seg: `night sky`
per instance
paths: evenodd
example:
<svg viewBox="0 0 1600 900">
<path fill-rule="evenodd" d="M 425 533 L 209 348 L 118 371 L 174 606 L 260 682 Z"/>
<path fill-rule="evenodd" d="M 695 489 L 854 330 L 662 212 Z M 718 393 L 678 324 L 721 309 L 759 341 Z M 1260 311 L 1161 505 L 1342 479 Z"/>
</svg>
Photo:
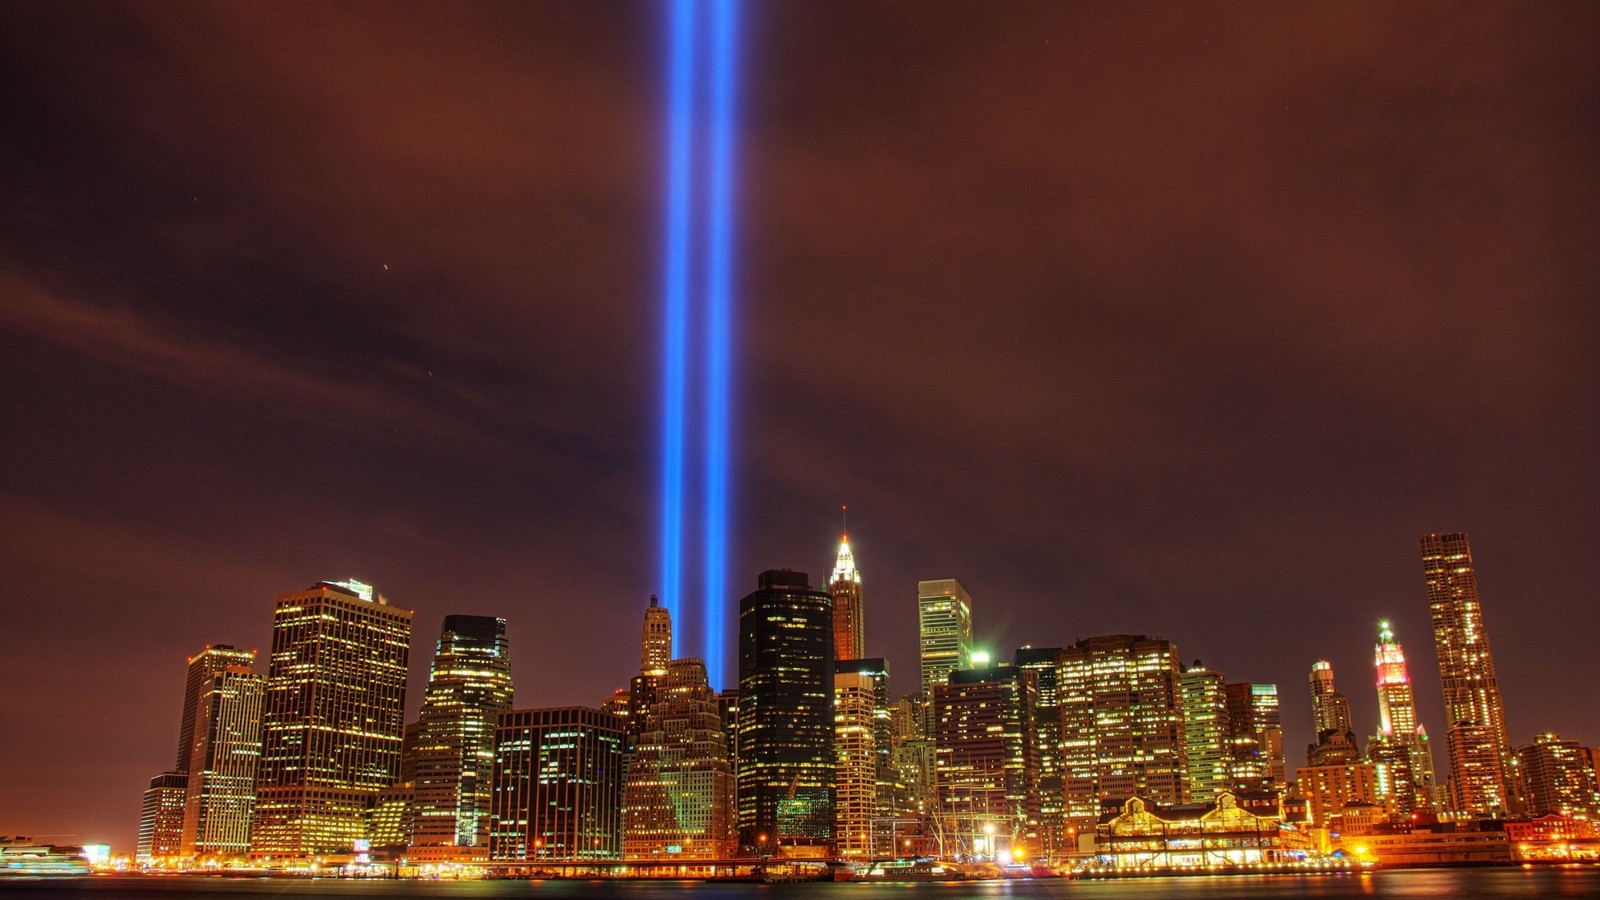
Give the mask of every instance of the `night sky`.
<svg viewBox="0 0 1600 900">
<path fill-rule="evenodd" d="M 1545 730 L 1600 744 L 1600 478 L 1600 8 L 1592 4 L 1161 4 L 805 3 L 750 3 L 742 59 L 732 604 L 772 566 L 827 576 L 845 503 L 865 586 L 868 654 L 889 656 L 899 692 L 916 686 L 915 581 L 956 576 L 973 593 L 978 637 L 999 653 L 1123 630 L 1164 636 L 1234 679 L 1279 683 L 1291 768 L 1312 736 L 1306 672 L 1330 658 L 1364 737 L 1376 724 L 1371 655 L 1378 618 L 1390 617 L 1410 656 L 1425 726 L 1445 731 L 1416 537 L 1424 531 L 1469 531 L 1514 744 Z M 508 618 L 519 707 L 598 703 L 637 670 L 640 619 L 656 578 L 663 62 L 658 7 L 641 3 L 390 4 L 0 4 L 0 597 L 0 832 L 132 846 L 142 790 L 174 760 L 186 656 L 215 641 L 267 651 L 274 596 L 324 579 L 360 577 L 416 613 L 410 705 L 417 708 L 441 617 L 455 612 Z"/>
</svg>

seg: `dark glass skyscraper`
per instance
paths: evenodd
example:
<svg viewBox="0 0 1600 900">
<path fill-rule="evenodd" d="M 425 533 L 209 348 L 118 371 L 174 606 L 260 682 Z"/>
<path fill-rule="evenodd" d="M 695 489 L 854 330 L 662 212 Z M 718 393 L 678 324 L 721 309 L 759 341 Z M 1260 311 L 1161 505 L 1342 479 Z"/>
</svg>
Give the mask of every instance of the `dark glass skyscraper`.
<svg viewBox="0 0 1600 900">
<path fill-rule="evenodd" d="M 622 814 L 624 778 L 623 719 L 597 709 L 567 707 L 510 711 L 499 716 L 495 746 L 493 805 L 490 842 L 491 858 L 502 861 L 557 861 L 618 860 L 622 858 Z"/>
<path fill-rule="evenodd" d="M 833 700 L 835 666 L 831 595 L 811 587 L 806 573 L 775 569 L 761 574 L 758 588 L 740 603 L 740 663 L 738 783 L 739 835 L 741 847 L 748 852 L 772 852 L 773 848 L 828 844 L 833 832 L 834 729 Z"/>
<path fill-rule="evenodd" d="M 414 816 L 411 855 L 425 861 L 487 859 L 492 784 L 496 716 L 512 708 L 513 690 L 504 618 L 452 614 L 444 619 L 421 712 L 415 754 Z"/>
</svg>

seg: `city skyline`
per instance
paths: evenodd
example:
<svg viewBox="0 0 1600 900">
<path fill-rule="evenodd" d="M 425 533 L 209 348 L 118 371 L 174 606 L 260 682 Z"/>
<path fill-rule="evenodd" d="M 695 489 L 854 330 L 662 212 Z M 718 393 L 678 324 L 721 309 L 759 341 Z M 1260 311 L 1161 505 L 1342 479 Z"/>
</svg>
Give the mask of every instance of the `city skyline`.
<svg viewBox="0 0 1600 900">
<path fill-rule="evenodd" d="M 1570 666 L 1550 637 L 1600 635 L 1600 564 L 1586 546 L 1600 508 L 1596 289 L 1596 10 L 1566 7 L 1346 11 L 1330 5 L 1271 22 L 1237 8 L 1015 9 L 1010 15 L 773 3 L 745 22 L 727 608 L 767 569 L 792 566 L 820 584 L 834 564 L 839 504 L 851 505 L 851 548 L 865 573 L 865 655 L 891 661 L 898 695 L 917 679 L 916 582 L 953 576 L 974 596 L 974 643 L 995 655 L 1117 633 L 1158 635 L 1240 683 L 1277 684 L 1290 770 L 1310 736 L 1306 667 L 1329 660 L 1363 741 L 1378 728 L 1370 658 L 1376 622 L 1394 624 L 1442 775 L 1447 724 L 1414 539 L 1437 530 L 1469 532 L 1513 748 L 1549 731 L 1594 747 L 1600 697 L 1551 690 Z M 464 5 L 375 18 L 358 7 L 314 7 L 294 21 L 252 6 L 127 6 L 0 10 L 4 184 L 0 189 L 0 344 L 7 382 L 0 515 L 8 631 L 0 650 L 1 716 L 31 738 L 1 751 L 0 831 L 130 844 L 141 792 L 171 759 L 187 658 L 211 642 L 269 653 L 271 598 L 317 580 L 361 578 L 415 612 L 418 635 L 452 614 L 505 617 L 520 708 L 597 705 L 634 673 L 642 599 L 656 592 L 660 59 L 658 22 L 630 7 Z M 431 656 L 413 639 L 404 718 L 415 721 Z"/>
</svg>

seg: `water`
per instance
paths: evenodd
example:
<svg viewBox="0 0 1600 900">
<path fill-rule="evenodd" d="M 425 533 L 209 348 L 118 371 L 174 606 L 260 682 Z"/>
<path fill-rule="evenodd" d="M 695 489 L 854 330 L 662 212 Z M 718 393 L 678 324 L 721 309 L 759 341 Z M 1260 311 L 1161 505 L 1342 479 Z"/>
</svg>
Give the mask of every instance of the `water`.
<svg viewBox="0 0 1600 900">
<path fill-rule="evenodd" d="M 0 879 L 0 900 L 249 900 L 254 897 L 293 900 L 384 900 L 388 898 L 522 898 L 646 900 L 759 898 L 763 900 L 968 900 L 974 898 L 1105 900 L 1146 900 L 1152 898 L 1187 900 L 1339 900 L 1343 898 L 1402 898 L 1447 897 L 1451 900 L 1501 900 L 1505 898 L 1600 898 L 1600 866 L 1580 868 L 1514 868 L 1386 871 L 1360 874 L 1159 878 L 1113 881 L 1069 881 L 1053 880 L 973 883 L 709 884 L 697 882 L 610 881 L 376 882 L 326 880 L 177 877 L 96 877 L 44 879 Z"/>
</svg>

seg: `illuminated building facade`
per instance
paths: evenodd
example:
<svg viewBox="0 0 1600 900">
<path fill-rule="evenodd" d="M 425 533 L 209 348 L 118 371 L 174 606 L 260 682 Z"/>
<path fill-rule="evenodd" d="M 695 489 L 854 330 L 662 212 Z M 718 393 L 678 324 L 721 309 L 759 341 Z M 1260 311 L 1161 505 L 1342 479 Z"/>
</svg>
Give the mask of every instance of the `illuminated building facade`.
<svg viewBox="0 0 1600 900">
<path fill-rule="evenodd" d="M 180 855 L 198 858 L 230 858 L 247 856 L 250 846 L 250 830 L 256 792 L 265 679 L 252 671 L 256 653 L 212 644 L 190 659 L 187 698 L 193 707 L 184 711 L 184 730 L 190 741 L 190 752 L 185 769 L 188 775 Z"/>
<path fill-rule="evenodd" d="M 1331 663 L 1326 660 L 1318 660 L 1312 667 L 1309 676 L 1315 734 L 1320 742 L 1324 733 L 1354 734 L 1348 699 L 1337 689 Z"/>
<path fill-rule="evenodd" d="M 1432 533 L 1420 537 L 1421 554 L 1445 704 L 1452 804 L 1457 812 L 1472 815 L 1501 815 L 1515 811 L 1515 765 L 1505 727 L 1503 703 L 1482 615 L 1468 535 L 1462 533 Z"/>
<path fill-rule="evenodd" d="M 1105 814 L 1096 825 L 1096 852 L 1114 870 L 1195 869 L 1277 863 L 1297 856 L 1305 850 L 1304 837 L 1284 825 L 1282 811 L 1270 797 L 1261 802 L 1245 802 L 1260 799 L 1223 791 L 1211 803 L 1158 804 L 1141 797 L 1132 797 L 1121 804 L 1120 810 Z"/>
<path fill-rule="evenodd" d="M 895 775 L 894 816 L 901 818 L 919 818 L 932 813 L 936 805 L 934 771 L 935 763 L 934 746 L 927 729 L 928 705 L 925 695 L 919 692 L 904 696 L 895 703 L 890 712 L 891 735 L 890 752 Z"/>
<path fill-rule="evenodd" d="M 919 633 L 922 691 L 931 700 L 933 686 L 945 683 L 951 672 L 971 667 L 973 647 L 972 628 L 972 599 L 956 579 L 941 579 L 918 582 Z"/>
<path fill-rule="evenodd" d="M 373 858 L 400 859 L 405 857 L 413 836 L 414 828 L 414 807 L 416 772 L 416 748 L 420 727 L 420 722 L 407 723 L 403 734 L 400 773 L 397 782 L 379 793 L 374 805 L 371 819 L 370 838 Z"/>
<path fill-rule="evenodd" d="M 1345 761 L 1304 767 L 1296 770 L 1296 786 L 1306 800 L 1311 824 L 1316 827 L 1337 831 L 1341 829 L 1341 819 L 1348 804 L 1375 804 L 1379 802 L 1379 790 L 1376 767 L 1370 763 L 1351 758 Z"/>
<path fill-rule="evenodd" d="M 622 805 L 624 784 L 623 721 L 609 714 L 583 706 L 509 711 L 500 715 L 496 726 L 489 856 L 495 861 L 560 862 L 619 860 L 622 856 Z"/>
<path fill-rule="evenodd" d="M 1183 712 L 1184 736 L 1189 777 L 1190 797 L 1195 802 L 1211 802 L 1224 790 L 1231 789 L 1231 748 L 1224 674 L 1205 666 L 1198 659 L 1192 665 L 1185 668 L 1180 676 L 1180 689 Z"/>
<path fill-rule="evenodd" d="M 409 856 L 422 862 L 483 860 L 487 858 L 496 718 L 513 706 L 513 690 L 505 619 L 490 616 L 450 615 L 444 618 L 420 715 L 415 752 L 413 827 Z"/>
<path fill-rule="evenodd" d="M 1404 816 L 1433 808 L 1435 779 L 1432 752 L 1428 734 L 1418 720 L 1413 692 L 1403 648 L 1396 640 L 1388 622 L 1379 622 L 1379 640 L 1374 650 L 1379 714 L 1378 731 L 1369 742 L 1368 756 L 1377 767 L 1381 792 L 1392 813 Z"/>
<path fill-rule="evenodd" d="M 1600 788 L 1590 752 L 1576 741 L 1564 740 L 1552 732 L 1536 735 L 1534 743 L 1517 750 L 1524 787 L 1528 816 L 1540 816 L 1554 814 L 1580 820 L 1600 820 Z"/>
<path fill-rule="evenodd" d="M 1030 835 L 1043 857 L 1054 858 L 1068 846 L 1062 776 L 1062 735 L 1058 680 L 1061 651 L 1059 647 L 1037 648 L 1029 646 L 1018 649 L 1014 655 L 1014 665 L 1031 672 L 1036 686 L 1036 698 L 1034 710 L 1034 729 L 1038 763 L 1036 790 L 1038 801 L 1038 821 L 1030 830 Z"/>
<path fill-rule="evenodd" d="M 1232 759 L 1230 779 L 1235 789 L 1244 791 L 1281 790 L 1287 785 L 1287 768 L 1284 753 L 1280 711 L 1276 685 L 1255 683 L 1230 683 L 1225 686 L 1225 701 L 1228 714 Z"/>
<path fill-rule="evenodd" d="M 1038 819 L 1038 755 L 1033 716 L 1038 697 L 1035 672 L 1007 664 L 952 672 L 947 683 L 933 686 L 933 707 L 937 805 L 936 815 L 942 820 L 944 833 L 956 837 L 956 846 L 945 845 L 946 855 L 969 854 L 998 859 L 1001 848 L 1007 853 L 1037 851 L 1037 847 L 1025 848 L 1030 829 L 1036 832 Z"/>
<path fill-rule="evenodd" d="M 1189 795 L 1187 748 L 1180 685 L 1180 665 L 1176 647 L 1171 642 L 1140 635 L 1121 634 L 1088 638 L 1063 649 L 1058 679 L 1059 700 L 1062 712 L 1064 794 L 1068 825 L 1080 835 L 1092 834 L 1103 801 L 1123 801 L 1136 795 L 1163 804 L 1187 802 Z"/>
<path fill-rule="evenodd" d="M 627 768 L 623 817 L 624 855 L 628 860 L 655 861 L 725 859 L 733 856 L 734 775 L 718 699 L 709 686 L 703 661 L 693 658 L 672 660 L 662 674 L 657 697 Z"/>
<path fill-rule="evenodd" d="M 669 610 L 660 606 L 657 596 L 652 595 L 644 618 L 641 648 L 641 674 L 654 675 L 664 675 L 672 658 L 672 622 Z"/>
<path fill-rule="evenodd" d="M 770 852 L 781 846 L 787 853 L 806 853 L 828 846 L 833 836 L 834 725 L 832 704 L 835 668 L 831 595 L 811 588 L 806 573 L 772 569 L 760 575 L 757 590 L 740 600 L 738 802 L 739 841 L 743 852 Z"/>
<path fill-rule="evenodd" d="M 251 837 L 251 857 L 290 858 L 349 852 L 356 841 L 368 839 L 369 813 L 379 793 L 398 781 L 404 727 L 405 695 L 412 612 L 392 606 L 367 584 L 323 582 L 301 591 L 281 595 L 276 602 L 272 648 L 262 726 L 263 740 Z"/>
<path fill-rule="evenodd" d="M 187 794 L 188 778 L 187 772 L 165 772 L 152 778 L 148 789 L 144 792 L 135 856 L 136 862 L 145 863 L 180 856 Z"/>
<path fill-rule="evenodd" d="M 871 859 L 875 847 L 874 818 L 878 817 L 878 731 L 875 719 L 879 693 L 873 675 L 840 668 L 834 675 L 834 712 L 836 763 L 834 809 L 835 813 L 836 854 L 847 859 Z"/>
<path fill-rule="evenodd" d="M 839 660 L 856 660 L 864 657 L 864 615 L 861 574 L 855 564 L 847 535 L 843 535 L 829 584 L 829 589 L 833 602 L 835 657 Z"/>
</svg>

